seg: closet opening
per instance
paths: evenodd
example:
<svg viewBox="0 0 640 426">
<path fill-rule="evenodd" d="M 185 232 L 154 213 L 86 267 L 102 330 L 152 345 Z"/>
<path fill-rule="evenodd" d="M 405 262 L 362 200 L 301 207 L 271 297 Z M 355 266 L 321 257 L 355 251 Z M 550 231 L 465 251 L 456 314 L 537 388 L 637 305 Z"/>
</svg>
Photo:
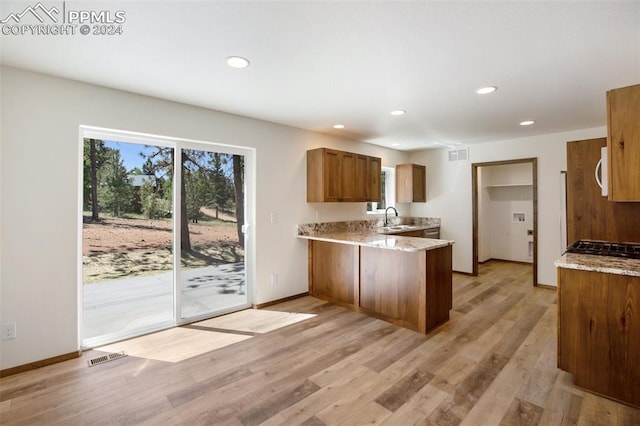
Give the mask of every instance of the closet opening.
<svg viewBox="0 0 640 426">
<path fill-rule="evenodd" d="M 520 159 L 472 164 L 473 243 L 473 275 L 478 276 L 478 264 L 491 260 L 498 260 L 531 264 L 534 287 L 538 285 L 538 249 L 537 172 L 537 158 Z"/>
</svg>

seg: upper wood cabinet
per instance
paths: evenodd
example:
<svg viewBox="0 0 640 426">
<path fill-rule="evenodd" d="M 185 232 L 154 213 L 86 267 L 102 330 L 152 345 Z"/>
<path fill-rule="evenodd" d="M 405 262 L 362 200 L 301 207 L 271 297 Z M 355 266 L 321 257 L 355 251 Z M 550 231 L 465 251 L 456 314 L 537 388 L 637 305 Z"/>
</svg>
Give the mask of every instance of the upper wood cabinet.
<svg viewBox="0 0 640 426">
<path fill-rule="evenodd" d="M 381 159 L 353 153 L 326 148 L 320 148 L 307 151 L 307 202 L 353 202 L 380 201 L 380 187 Z"/>
<path fill-rule="evenodd" d="M 640 201 L 640 84 L 632 86 L 616 89 L 607 92 L 607 121 L 608 135 L 607 140 L 608 162 L 608 199 L 612 201 Z"/>
<path fill-rule="evenodd" d="M 396 202 L 426 202 L 426 167 L 421 165 L 411 164 L 400 164 L 396 166 Z"/>
<path fill-rule="evenodd" d="M 601 147 L 606 146 L 606 138 L 567 142 L 567 157 L 566 192 L 567 242 L 570 244 L 580 239 L 596 240 L 618 242 L 640 242 L 640 227 L 635 225 L 640 217 L 640 203 L 623 203 L 611 202 L 601 196 L 601 190 L 594 178 L 594 171 L 601 156 Z"/>
</svg>

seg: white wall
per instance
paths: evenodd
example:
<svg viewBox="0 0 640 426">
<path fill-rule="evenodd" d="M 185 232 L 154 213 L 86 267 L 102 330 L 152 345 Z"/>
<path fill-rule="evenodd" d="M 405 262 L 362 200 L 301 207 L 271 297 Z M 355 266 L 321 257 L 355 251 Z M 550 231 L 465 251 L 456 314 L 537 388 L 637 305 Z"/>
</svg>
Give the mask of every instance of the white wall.
<svg viewBox="0 0 640 426">
<path fill-rule="evenodd" d="M 360 142 L 350 141 L 276 124 L 10 68 L 1 67 L 1 147 L 0 260 L 0 321 L 17 321 L 17 339 L 2 342 L 0 353 L 0 370 L 75 351 L 79 348 L 77 333 L 77 281 L 78 237 L 79 125 L 85 125 L 166 136 L 252 147 L 256 149 L 257 178 L 256 197 L 256 278 L 255 304 L 307 292 L 307 268 L 306 241 L 295 238 L 297 223 L 336 220 L 366 218 L 365 203 L 306 203 L 306 150 L 326 146 L 382 157 L 384 166 L 408 162 L 408 154 Z M 271 286 L 269 278 L 271 273 L 278 273 L 278 285 Z M 278 223 L 270 224 L 270 212 L 277 212 Z M 410 206 L 405 206 L 403 214 L 408 214 Z"/>
<path fill-rule="evenodd" d="M 559 216 L 561 211 L 559 173 L 566 168 L 566 142 L 606 136 L 606 127 L 597 128 L 550 134 L 496 142 L 469 145 L 469 161 L 448 162 L 446 149 L 416 151 L 411 154 L 410 162 L 427 165 L 427 203 L 413 203 L 411 215 L 440 217 L 442 221 L 442 238 L 455 240 L 453 263 L 455 271 L 472 273 L 472 211 L 471 164 L 476 163 L 538 157 L 538 241 L 539 245 L 538 262 L 538 281 L 542 284 L 556 286 L 556 271 L 553 263 L 561 255 L 560 229 Z"/>
<path fill-rule="evenodd" d="M 490 242 L 491 246 L 491 258 L 522 262 L 532 262 L 533 258 L 528 257 L 529 252 L 528 247 L 529 241 L 533 241 L 532 237 L 527 236 L 527 230 L 533 230 L 533 187 L 505 187 L 489 189 L 490 202 L 489 207 L 489 215 L 491 222 Z M 522 222 L 514 221 L 513 213 L 523 213 L 526 221 Z"/>
</svg>

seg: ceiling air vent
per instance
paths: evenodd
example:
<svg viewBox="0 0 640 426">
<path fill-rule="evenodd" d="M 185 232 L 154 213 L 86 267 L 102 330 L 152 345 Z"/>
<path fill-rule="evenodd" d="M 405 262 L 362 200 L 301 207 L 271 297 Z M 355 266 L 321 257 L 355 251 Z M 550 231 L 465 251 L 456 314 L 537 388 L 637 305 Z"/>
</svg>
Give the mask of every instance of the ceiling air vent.
<svg viewBox="0 0 640 426">
<path fill-rule="evenodd" d="M 460 149 L 452 150 L 448 151 L 448 157 L 449 161 L 467 161 L 468 159 L 468 148 L 464 148 Z"/>
</svg>

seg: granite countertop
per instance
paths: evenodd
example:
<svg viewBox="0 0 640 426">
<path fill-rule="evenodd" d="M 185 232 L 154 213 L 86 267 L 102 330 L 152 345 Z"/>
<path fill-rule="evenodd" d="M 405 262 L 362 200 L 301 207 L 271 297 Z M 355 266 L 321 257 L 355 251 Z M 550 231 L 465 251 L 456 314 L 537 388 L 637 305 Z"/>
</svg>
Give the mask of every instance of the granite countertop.
<svg viewBox="0 0 640 426">
<path fill-rule="evenodd" d="M 375 232 L 310 232 L 296 237 L 303 239 L 313 240 L 337 243 L 396 250 L 410 252 L 414 252 L 430 250 L 448 246 L 455 243 L 449 240 L 432 239 L 417 237 L 411 237 L 391 235 L 386 235 Z"/>
<path fill-rule="evenodd" d="M 574 269 L 597 272 L 640 277 L 640 259 L 631 259 L 608 256 L 602 256 L 583 254 L 566 253 L 555 261 L 555 266 L 561 268 Z"/>
</svg>

